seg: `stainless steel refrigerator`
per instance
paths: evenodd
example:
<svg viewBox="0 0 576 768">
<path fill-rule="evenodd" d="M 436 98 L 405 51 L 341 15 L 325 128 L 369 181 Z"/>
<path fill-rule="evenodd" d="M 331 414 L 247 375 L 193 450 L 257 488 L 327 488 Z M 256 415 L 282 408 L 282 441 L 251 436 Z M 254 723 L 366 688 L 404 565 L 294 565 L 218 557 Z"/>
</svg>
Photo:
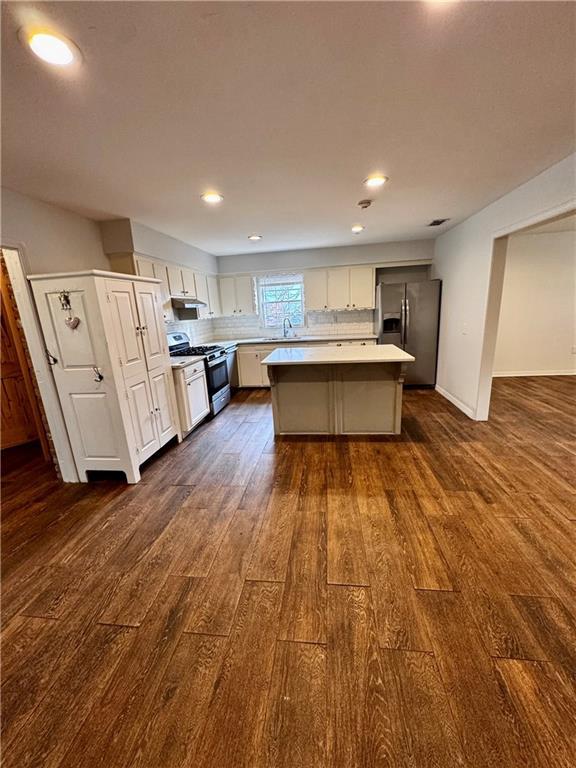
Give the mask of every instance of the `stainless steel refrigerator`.
<svg viewBox="0 0 576 768">
<path fill-rule="evenodd" d="M 378 335 L 378 344 L 394 344 L 415 357 L 415 362 L 408 364 L 405 383 L 409 385 L 426 386 L 434 386 L 436 381 L 437 354 L 441 291 L 441 280 L 419 281 L 393 284 L 378 283 L 376 294 L 376 324 L 375 331 Z"/>
</svg>

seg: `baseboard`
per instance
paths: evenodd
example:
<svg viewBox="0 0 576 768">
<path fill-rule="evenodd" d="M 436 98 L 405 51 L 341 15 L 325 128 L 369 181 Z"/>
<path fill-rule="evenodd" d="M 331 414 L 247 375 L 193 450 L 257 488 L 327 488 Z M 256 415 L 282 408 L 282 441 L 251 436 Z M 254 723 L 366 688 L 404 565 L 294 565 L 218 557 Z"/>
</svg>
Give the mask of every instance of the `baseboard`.
<svg viewBox="0 0 576 768">
<path fill-rule="evenodd" d="M 470 418 L 475 420 L 475 411 L 456 397 L 438 385 L 436 385 L 435 390 L 446 399 L 454 405 L 466 415 Z"/>
<path fill-rule="evenodd" d="M 545 376 L 571 376 L 576 375 L 576 370 L 551 370 L 547 371 L 538 370 L 534 371 L 519 371 L 499 372 L 495 372 L 492 374 L 493 378 L 500 377 L 522 377 Z"/>
</svg>

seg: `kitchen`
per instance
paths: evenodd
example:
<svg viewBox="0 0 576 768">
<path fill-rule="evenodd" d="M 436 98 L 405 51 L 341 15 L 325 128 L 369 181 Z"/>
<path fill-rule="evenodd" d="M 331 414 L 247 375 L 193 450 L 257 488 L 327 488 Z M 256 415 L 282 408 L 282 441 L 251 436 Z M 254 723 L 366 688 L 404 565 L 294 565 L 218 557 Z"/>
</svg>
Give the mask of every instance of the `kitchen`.
<svg viewBox="0 0 576 768">
<path fill-rule="evenodd" d="M 0 259 L 2 318 L 2 758 L 6 768 L 183 768 L 379 768 L 383 766 L 506 768 L 572 765 L 574 748 L 574 466 L 576 412 L 574 328 L 576 5 L 552 2 L 195 3 L 9 2 L 2 3 L 2 225 Z"/>
</svg>

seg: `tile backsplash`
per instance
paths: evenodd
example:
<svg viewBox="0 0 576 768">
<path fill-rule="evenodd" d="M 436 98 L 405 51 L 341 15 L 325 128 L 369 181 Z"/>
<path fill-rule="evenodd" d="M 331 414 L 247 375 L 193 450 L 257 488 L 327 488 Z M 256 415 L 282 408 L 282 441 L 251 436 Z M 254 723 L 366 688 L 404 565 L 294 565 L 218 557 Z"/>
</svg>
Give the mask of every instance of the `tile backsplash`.
<svg viewBox="0 0 576 768">
<path fill-rule="evenodd" d="M 282 329 L 262 328 L 259 316 L 247 316 L 243 317 L 233 316 L 212 319 L 179 321 L 167 324 L 167 331 L 181 331 L 187 333 L 191 341 L 196 344 L 206 343 L 213 339 L 224 339 L 249 338 L 267 336 L 282 336 Z M 343 333 L 364 334 L 373 334 L 374 311 L 370 310 L 336 312 L 308 312 L 306 316 L 306 327 L 297 329 L 298 335 L 338 335 Z"/>
</svg>

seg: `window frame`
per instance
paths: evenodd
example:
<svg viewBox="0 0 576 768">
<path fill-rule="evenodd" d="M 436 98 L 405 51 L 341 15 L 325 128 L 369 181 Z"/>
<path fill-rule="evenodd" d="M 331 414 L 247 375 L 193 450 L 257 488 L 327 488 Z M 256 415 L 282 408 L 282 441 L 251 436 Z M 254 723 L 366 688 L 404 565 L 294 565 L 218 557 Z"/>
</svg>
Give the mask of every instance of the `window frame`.
<svg viewBox="0 0 576 768">
<path fill-rule="evenodd" d="M 288 274 L 268 275 L 262 275 L 257 277 L 257 293 L 260 322 L 260 326 L 265 329 L 283 329 L 283 322 L 286 317 L 290 319 L 293 328 L 302 328 L 306 327 L 306 315 L 304 285 L 304 275 L 301 273 L 286 273 Z M 283 312 L 282 321 L 277 324 L 267 324 L 266 304 L 285 304 L 294 302 L 299 300 L 301 307 L 301 313 L 302 321 L 298 323 L 294 322 L 291 316 Z M 264 290 L 277 287 L 283 287 L 287 288 L 294 285 L 299 286 L 301 299 L 287 300 L 286 301 L 280 300 L 275 302 L 264 300 Z"/>
</svg>

